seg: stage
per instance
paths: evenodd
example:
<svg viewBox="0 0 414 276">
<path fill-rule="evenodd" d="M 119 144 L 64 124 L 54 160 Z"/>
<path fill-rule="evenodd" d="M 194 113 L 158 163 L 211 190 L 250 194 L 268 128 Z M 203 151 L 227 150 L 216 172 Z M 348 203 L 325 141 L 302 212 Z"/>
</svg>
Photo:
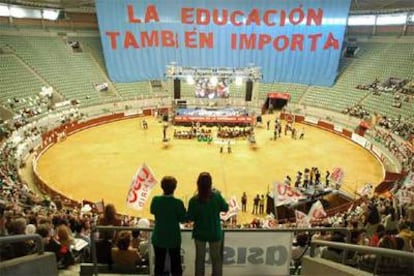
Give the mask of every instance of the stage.
<svg viewBox="0 0 414 276">
<path fill-rule="evenodd" d="M 250 114 L 246 109 L 242 108 L 224 108 L 220 109 L 216 108 L 188 108 L 184 109 L 177 109 L 176 114 L 173 119 L 173 125 L 192 125 L 198 123 L 203 125 L 216 126 L 214 125 L 229 126 L 252 126 L 255 122 L 255 117 Z"/>
</svg>

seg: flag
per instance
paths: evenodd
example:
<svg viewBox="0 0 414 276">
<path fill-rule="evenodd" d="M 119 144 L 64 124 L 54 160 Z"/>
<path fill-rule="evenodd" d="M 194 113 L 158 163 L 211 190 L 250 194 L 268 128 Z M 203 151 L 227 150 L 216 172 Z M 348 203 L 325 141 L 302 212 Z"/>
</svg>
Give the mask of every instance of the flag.
<svg viewBox="0 0 414 276">
<path fill-rule="evenodd" d="M 275 206 L 279 206 L 292 203 L 296 203 L 298 200 L 303 199 L 306 197 L 300 192 L 288 185 L 280 182 L 275 182 L 273 186 L 274 202 Z"/>
<path fill-rule="evenodd" d="M 397 197 L 400 204 L 407 204 L 409 205 L 414 204 L 414 191 L 412 191 L 404 187 L 403 187 L 396 192 L 395 196 Z"/>
<path fill-rule="evenodd" d="M 297 225 L 308 226 L 309 226 L 309 219 L 307 215 L 303 212 L 301 211 L 295 210 L 295 216 Z"/>
<path fill-rule="evenodd" d="M 104 203 L 103 198 L 101 201 L 95 202 L 95 207 L 97 212 L 99 213 L 103 213 L 104 209 Z"/>
<path fill-rule="evenodd" d="M 308 216 L 307 216 L 309 220 L 315 220 L 320 219 L 327 216 L 325 215 L 327 215 L 320 200 L 318 200 L 313 204 L 308 213 Z"/>
<path fill-rule="evenodd" d="M 229 210 L 226 212 L 221 212 L 220 214 L 220 218 L 221 220 L 226 221 L 230 218 L 238 214 L 238 213 L 240 209 L 238 202 L 235 196 L 233 196 L 228 200 Z"/>
<path fill-rule="evenodd" d="M 334 168 L 330 176 L 331 180 L 336 184 L 339 185 L 341 184 L 344 177 L 344 170 L 341 168 L 338 167 Z"/>
<path fill-rule="evenodd" d="M 142 210 L 145 204 L 152 189 L 158 182 L 155 177 L 150 168 L 144 163 L 137 171 L 133 178 L 129 189 L 128 194 L 126 201 L 127 207 L 138 210 Z"/>
<path fill-rule="evenodd" d="M 357 191 L 357 195 L 358 193 L 360 197 L 372 195 L 371 194 L 373 190 L 373 185 L 369 183 L 368 183 L 366 184 L 361 188 Z"/>
<path fill-rule="evenodd" d="M 278 223 L 277 222 L 273 214 L 270 214 L 269 216 L 268 214 L 263 222 L 263 224 L 262 228 L 267 229 L 275 229 Z"/>
</svg>

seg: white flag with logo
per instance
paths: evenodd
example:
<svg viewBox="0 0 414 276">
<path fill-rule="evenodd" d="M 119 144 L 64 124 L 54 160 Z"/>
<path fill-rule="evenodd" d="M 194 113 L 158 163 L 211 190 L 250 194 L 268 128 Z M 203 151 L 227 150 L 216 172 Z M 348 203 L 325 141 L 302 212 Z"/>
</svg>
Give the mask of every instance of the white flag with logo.
<svg viewBox="0 0 414 276">
<path fill-rule="evenodd" d="M 220 215 L 221 220 L 226 221 L 233 216 L 237 215 L 240 209 L 238 202 L 235 196 L 233 196 L 228 200 L 229 210 L 226 212 L 221 212 Z"/>
<path fill-rule="evenodd" d="M 312 206 L 308 213 L 308 216 L 307 216 L 309 220 L 315 220 L 323 218 L 327 215 L 321 202 L 318 199 Z"/>
<path fill-rule="evenodd" d="M 279 206 L 292 203 L 296 203 L 299 200 L 305 198 L 305 196 L 300 192 L 288 185 L 280 182 L 275 182 L 273 187 L 274 201 L 275 206 Z"/>
<path fill-rule="evenodd" d="M 363 186 L 363 187 L 359 189 L 357 193 L 360 194 L 358 195 L 362 197 L 365 196 L 370 196 L 373 191 L 373 185 L 369 183 L 368 183 Z"/>
<path fill-rule="evenodd" d="M 150 168 L 144 163 L 137 171 L 133 178 L 128 194 L 126 202 L 127 207 L 138 210 L 142 210 L 145 204 L 152 189 L 157 183 L 158 181 L 156 180 L 154 175 Z"/>
</svg>

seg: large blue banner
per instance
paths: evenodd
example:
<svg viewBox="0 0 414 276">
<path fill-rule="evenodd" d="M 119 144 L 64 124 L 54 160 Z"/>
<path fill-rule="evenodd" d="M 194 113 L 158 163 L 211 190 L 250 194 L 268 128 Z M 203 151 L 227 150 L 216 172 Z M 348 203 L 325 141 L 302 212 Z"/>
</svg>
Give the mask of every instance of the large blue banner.
<svg viewBox="0 0 414 276">
<path fill-rule="evenodd" d="M 112 81 L 117 82 L 131 82 L 152 79 L 163 79 L 166 72 L 166 66 L 172 62 L 180 66 L 208 67 L 217 68 L 224 67 L 241 68 L 253 64 L 262 68 L 263 82 L 287 82 L 314 85 L 331 86 L 336 78 L 346 23 L 351 0 L 304 0 L 300 1 L 238 0 L 96 0 L 96 8 L 107 70 Z"/>
</svg>

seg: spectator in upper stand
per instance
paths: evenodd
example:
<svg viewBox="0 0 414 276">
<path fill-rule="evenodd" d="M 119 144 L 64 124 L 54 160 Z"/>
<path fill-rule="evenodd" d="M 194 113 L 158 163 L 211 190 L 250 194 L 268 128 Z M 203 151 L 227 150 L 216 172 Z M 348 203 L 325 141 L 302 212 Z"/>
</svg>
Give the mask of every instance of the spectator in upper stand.
<svg viewBox="0 0 414 276">
<path fill-rule="evenodd" d="M 342 254 L 343 250 L 341 249 L 326 247 L 321 250 L 321 258 L 327 259 L 336 262 L 342 262 Z M 332 236 L 330 237 L 329 241 L 334 242 L 345 242 L 345 238 L 344 237 L 341 233 L 337 232 L 334 232 Z"/>
<path fill-rule="evenodd" d="M 387 206 L 385 212 L 385 216 L 383 220 L 383 223 L 385 227 L 385 232 L 388 234 L 397 234 L 398 232 L 398 227 L 399 221 L 398 219 L 394 208 L 390 206 Z"/>
<path fill-rule="evenodd" d="M 197 182 L 198 193 L 190 199 L 188 207 L 188 214 L 189 220 L 194 222 L 193 231 L 193 237 L 195 241 L 196 252 L 195 267 L 195 275 L 205 275 L 205 265 L 206 243 L 209 243 L 210 260 L 212 264 L 212 275 L 218 276 L 222 276 L 223 233 L 221 228 L 220 213 L 228 211 L 229 207 L 228 205 L 219 192 L 213 192 L 212 187 L 212 180 L 211 175 L 207 172 L 202 172 L 199 176 Z"/>
<path fill-rule="evenodd" d="M 368 245 L 371 246 L 377 247 L 379 244 L 380 239 L 385 235 L 385 229 L 384 225 L 380 224 L 378 224 L 375 232 L 371 237 Z"/>
<path fill-rule="evenodd" d="M 45 251 L 54 252 L 55 254 L 59 269 L 60 268 L 66 268 L 71 265 L 75 264 L 75 261 L 72 253 L 71 246 L 73 242 L 72 234 L 68 226 L 61 224 L 56 229 L 55 234 L 50 240 L 45 249 Z"/>
<path fill-rule="evenodd" d="M 163 195 L 154 197 L 151 203 L 150 209 L 155 218 L 155 225 L 152 237 L 152 242 L 155 254 L 155 260 L 154 275 L 165 275 L 166 272 L 164 267 L 167 254 L 168 253 L 170 260 L 171 271 L 172 275 L 182 275 L 181 252 L 181 235 L 179 223 L 186 222 L 186 211 L 183 201 L 174 197 L 174 192 L 177 185 L 177 180 L 171 176 L 165 176 L 161 181 L 161 187 L 163 191 Z"/>
<path fill-rule="evenodd" d="M 117 235 L 117 231 L 101 231 L 99 234 L 99 239 L 96 243 L 97 261 L 100 263 L 105 263 L 111 266 L 112 264 L 112 260 L 111 249 L 116 243 Z M 98 219 L 98 225 L 107 226 L 122 226 L 122 221 L 118 216 L 114 204 L 107 204 L 104 209 L 104 214 Z"/>
<path fill-rule="evenodd" d="M 134 269 L 139 262 L 140 258 L 138 251 L 130 246 L 131 238 L 131 233 L 128 231 L 120 231 L 118 236 L 117 243 L 117 247 L 111 249 L 113 263 L 127 269 Z"/>
<path fill-rule="evenodd" d="M 380 216 L 377 208 L 372 202 L 368 207 L 366 214 L 365 226 L 366 228 L 368 237 L 370 237 L 374 234 L 377 229 L 377 227 L 380 222 Z"/>
<path fill-rule="evenodd" d="M 404 240 L 404 244 L 403 249 L 405 251 L 413 252 L 414 244 L 414 232 L 409 229 L 408 225 L 405 222 L 401 222 L 399 226 L 399 230 L 398 237 L 402 238 Z"/>
<path fill-rule="evenodd" d="M 14 242 L 9 245 L 6 256 L 10 258 L 20 257 L 34 252 L 34 245 L 33 241 L 23 241 L 21 242 Z M 26 225 L 26 220 L 23 218 L 17 218 L 11 222 L 9 233 L 11 235 L 25 235 Z"/>
</svg>

